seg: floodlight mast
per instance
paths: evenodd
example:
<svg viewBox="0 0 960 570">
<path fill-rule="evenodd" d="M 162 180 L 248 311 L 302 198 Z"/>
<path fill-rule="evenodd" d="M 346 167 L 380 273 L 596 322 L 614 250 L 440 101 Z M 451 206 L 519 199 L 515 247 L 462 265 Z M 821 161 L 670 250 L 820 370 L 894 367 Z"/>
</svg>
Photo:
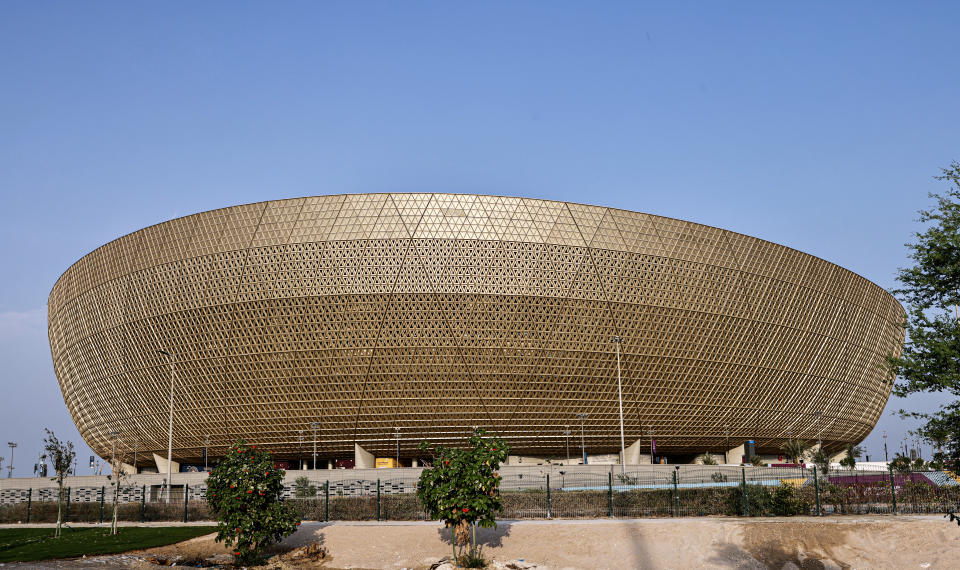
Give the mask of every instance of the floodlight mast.
<svg viewBox="0 0 960 570">
<path fill-rule="evenodd" d="M 621 474 L 625 474 L 625 465 L 626 461 L 625 450 L 624 425 L 623 416 L 622 391 L 620 353 L 621 336 L 614 336 L 614 342 L 616 345 L 617 371 L 619 407 L 620 430 L 621 448 Z"/>
<path fill-rule="evenodd" d="M 173 353 L 162 349 L 157 351 L 168 358 L 170 366 L 170 398 L 169 413 L 168 436 L 168 454 L 165 502 L 169 504 L 170 500 L 171 479 L 172 469 L 172 434 L 173 422 L 174 398 L 175 357 Z"/>
</svg>

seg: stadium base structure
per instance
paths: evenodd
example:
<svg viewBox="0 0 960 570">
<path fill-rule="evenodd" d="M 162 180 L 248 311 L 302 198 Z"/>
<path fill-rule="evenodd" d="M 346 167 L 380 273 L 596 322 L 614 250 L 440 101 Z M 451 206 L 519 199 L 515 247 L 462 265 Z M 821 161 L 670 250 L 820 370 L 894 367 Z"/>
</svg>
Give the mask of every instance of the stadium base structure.
<svg viewBox="0 0 960 570">
<path fill-rule="evenodd" d="M 66 405 L 84 439 L 100 456 L 109 456 L 114 431 L 121 451 L 144 467 L 154 454 L 166 458 L 170 386 L 174 393 L 173 459 L 185 467 L 217 459 L 239 438 L 269 448 L 283 461 L 321 460 L 353 460 L 358 445 L 377 458 L 421 459 L 420 441 L 458 445 L 478 426 L 507 440 L 515 456 L 565 457 L 567 448 L 598 454 L 619 454 L 618 353 L 626 441 L 649 441 L 634 451 L 681 460 L 708 451 L 720 454 L 752 439 L 758 452 L 773 453 L 790 437 L 822 442 L 829 452 L 863 439 L 874 426 L 889 396 L 892 380 L 884 359 L 901 354 L 904 309 L 883 289 L 839 266 L 781 245 L 700 224 L 611 208 L 524 198 L 446 194 L 361 194 L 309 197 L 242 205 L 177 218 L 119 238 L 82 257 L 59 278 L 49 297 L 49 337 L 55 370 Z"/>
</svg>

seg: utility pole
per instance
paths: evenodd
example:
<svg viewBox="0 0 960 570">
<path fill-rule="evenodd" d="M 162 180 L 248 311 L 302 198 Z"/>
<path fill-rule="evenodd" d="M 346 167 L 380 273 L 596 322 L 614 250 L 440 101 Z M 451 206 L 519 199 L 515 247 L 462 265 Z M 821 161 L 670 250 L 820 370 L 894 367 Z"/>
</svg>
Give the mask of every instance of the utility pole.
<svg viewBox="0 0 960 570">
<path fill-rule="evenodd" d="M 319 422 L 310 422 L 310 426 L 314 431 L 313 454 L 313 470 L 317 470 L 317 446 Z"/>
<path fill-rule="evenodd" d="M 169 411 L 167 472 L 165 502 L 169 504 L 172 472 L 172 433 L 173 425 L 174 393 L 175 363 L 175 357 L 172 353 L 164 350 L 157 351 L 168 358 L 170 366 L 170 400 Z"/>
<path fill-rule="evenodd" d="M 621 450 L 621 474 L 625 474 L 625 465 L 626 461 L 625 452 L 624 424 L 623 417 L 622 392 L 620 354 L 620 350 L 621 336 L 614 336 L 614 342 L 616 346 L 617 370 L 619 409 L 620 428 Z"/>
<path fill-rule="evenodd" d="M 584 426 L 585 419 L 588 415 L 585 413 L 579 413 L 575 415 L 581 422 L 581 435 L 582 457 L 582 462 L 585 466 L 587 463 L 587 455 L 585 451 Z"/>
<path fill-rule="evenodd" d="M 302 451 L 302 447 L 304 435 L 304 430 L 298 430 L 298 470 L 303 470 Z"/>
<path fill-rule="evenodd" d="M 17 446 L 17 443 L 13 442 L 8 442 L 8 446 L 10 447 L 11 452 L 10 457 L 10 461 L 8 467 L 8 478 L 12 478 L 12 474 L 14 470 L 14 450 Z"/>
<path fill-rule="evenodd" d="M 208 466 L 208 450 L 210 442 L 210 437 L 208 434 L 205 438 L 204 455 L 204 470 L 206 473 Z"/>
</svg>

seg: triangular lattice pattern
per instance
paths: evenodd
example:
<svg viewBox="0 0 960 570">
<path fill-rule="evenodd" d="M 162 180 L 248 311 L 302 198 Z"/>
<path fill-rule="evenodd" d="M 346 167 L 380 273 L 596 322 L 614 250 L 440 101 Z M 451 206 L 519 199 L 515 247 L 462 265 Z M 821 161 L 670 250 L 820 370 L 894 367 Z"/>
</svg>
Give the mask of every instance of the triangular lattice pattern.
<svg viewBox="0 0 960 570">
<path fill-rule="evenodd" d="M 756 438 L 761 449 L 774 449 L 790 434 L 833 447 L 865 438 L 882 412 L 892 385 L 883 360 L 903 347 L 903 308 L 881 288 L 834 264 L 773 243 L 693 223 L 615 209 L 514 197 L 432 194 L 367 194 L 312 197 L 251 204 L 196 214 L 149 227 L 106 244 L 72 265 L 55 284 L 49 299 L 49 336 L 56 373 L 67 405 L 83 437 L 101 456 L 109 452 L 111 430 L 144 458 L 166 451 L 169 368 L 156 349 L 165 348 L 177 354 L 174 457 L 195 462 L 208 435 L 214 457 L 240 436 L 290 458 L 312 447 L 311 422 L 318 421 L 322 457 L 352 457 L 354 441 L 377 454 L 394 455 L 398 432 L 402 455 L 414 456 L 420 440 L 456 442 L 477 425 L 506 437 L 517 454 L 556 455 L 563 449 L 565 425 L 579 432 L 578 412 L 588 414 L 584 424 L 588 449 L 600 453 L 620 449 L 614 336 L 621 336 L 624 415 L 628 441 L 655 433 L 660 450 L 675 453 L 722 449 L 728 441 Z"/>
</svg>

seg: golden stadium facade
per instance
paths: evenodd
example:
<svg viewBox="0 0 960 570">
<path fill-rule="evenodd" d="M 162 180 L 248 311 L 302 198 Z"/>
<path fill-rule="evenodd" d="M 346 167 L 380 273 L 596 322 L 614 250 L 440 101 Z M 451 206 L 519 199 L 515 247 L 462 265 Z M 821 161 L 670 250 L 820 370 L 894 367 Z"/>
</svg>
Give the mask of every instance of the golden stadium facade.
<svg viewBox="0 0 960 570">
<path fill-rule="evenodd" d="M 615 452 L 620 449 L 615 336 L 621 337 L 624 421 L 627 443 L 655 434 L 660 454 L 684 454 L 728 448 L 753 438 L 759 450 L 774 451 L 789 436 L 823 442 L 828 450 L 861 440 L 873 429 L 890 393 L 892 376 L 883 363 L 902 349 L 904 309 L 883 289 L 837 265 L 777 244 L 699 224 L 611 208 L 514 197 L 400 193 L 322 196 L 255 203 L 195 214 L 152 226 L 112 241 L 80 259 L 59 278 L 49 297 L 49 337 L 55 370 L 67 407 L 86 442 L 100 455 L 108 456 L 113 431 L 127 449 L 138 448 L 141 466 L 152 462 L 150 452 L 166 457 L 170 368 L 159 348 L 175 354 L 174 460 L 198 462 L 208 436 L 212 458 L 240 436 L 289 458 L 311 453 L 316 428 L 320 458 L 353 457 L 355 442 L 379 456 L 393 456 L 416 457 L 420 440 L 457 442 L 477 425 L 506 438 L 517 455 L 561 456 L 569 428 L 577 450 L 582 422 L 588 453 Z"/>
</svg>

